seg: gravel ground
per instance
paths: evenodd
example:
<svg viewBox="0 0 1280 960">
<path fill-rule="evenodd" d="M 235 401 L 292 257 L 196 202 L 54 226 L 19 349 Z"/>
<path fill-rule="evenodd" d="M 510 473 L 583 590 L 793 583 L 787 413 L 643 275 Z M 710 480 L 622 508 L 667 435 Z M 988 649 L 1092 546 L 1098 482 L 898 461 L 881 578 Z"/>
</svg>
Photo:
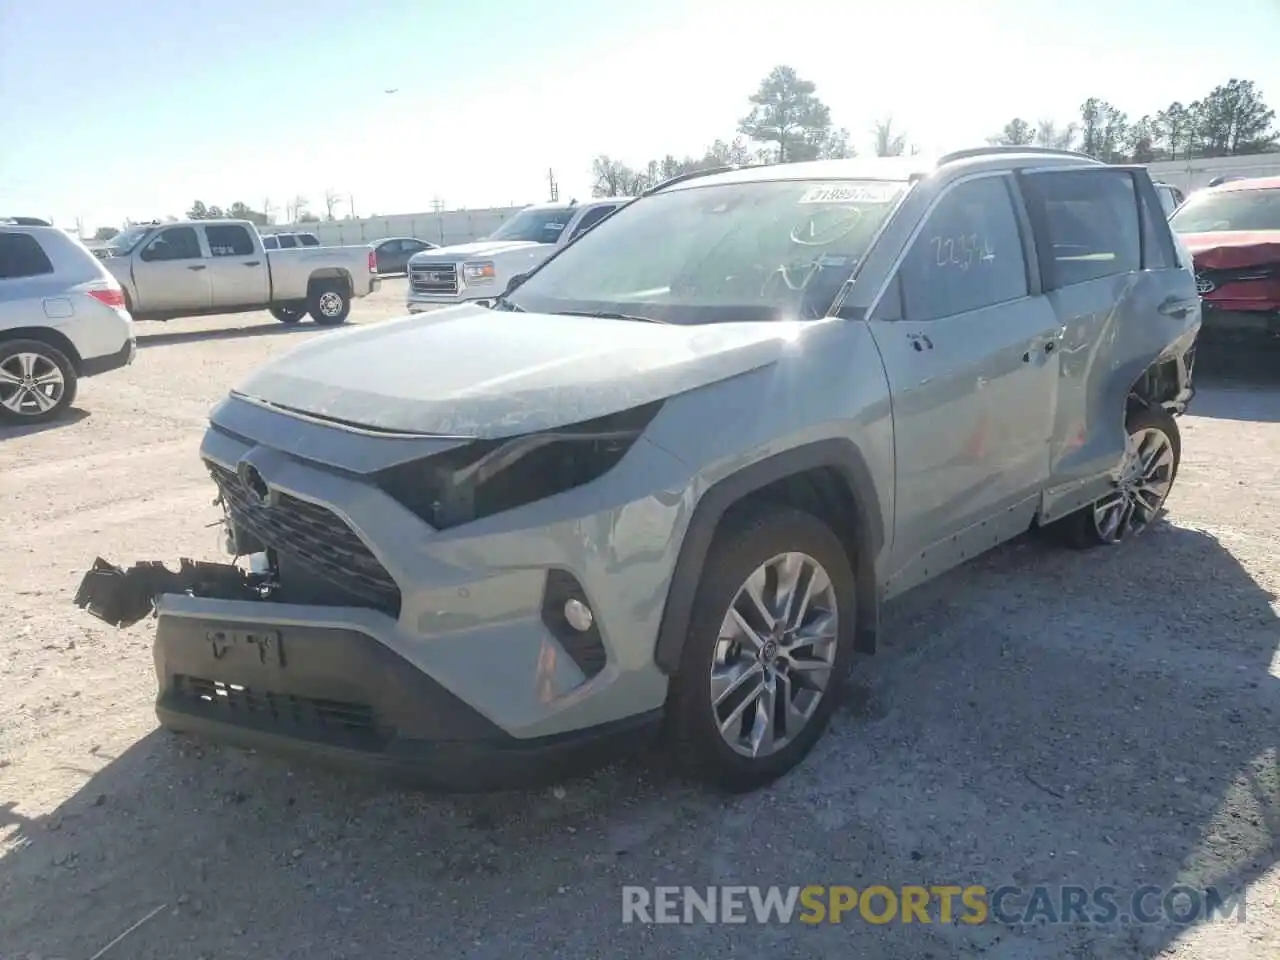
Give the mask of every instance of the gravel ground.
<svg viewBox="0 0 1280 960">
<path fill-rule="evenodd" d="M 214 506 L 196 450 L 206 411 L 245 372 L 319 331 L 250 316 L 140 326 L 141 356 L 132 368 L 85 384 L 77 417 L 55 428 L 0 433 L 1 575 L 9 598 L 0 615 L 10 652 L 0 667 L 0 958 L 89 958 L 148 916 L 105 955 L 107 959 L 553 956 L 953 958 L 1280 957 L 1280 776 L 1277 765 L 1280 511 L 1280 382 L 1203 380 L 1194 415 L 1183 419 L 1184 461 L 1166 521 L 1121 551 L 1072 554 L 1028 537 L 907 596 L 887 610 L 883 652 L 860 663 L 856 685 L 826 738 L 803 768 L 768 791 L 730 800 L 709 796 L 640 761 L 549 790 L 455 800 L 403 793 L 265 757 L 183 741 L 155 729 L 149 622 L 118 633 L 71 608 L 71 592 L 96 553 L 115 560 L 217 555 Z M 1185 927 L 982 924 L 663 926 L 621 924 L 622 885 L 705 884 L 976 884 L 1247 885 L 1247 920 Z M 395 280 L 352 312 L 357 324 L 397 315 L 403 287 Z"/>
</svg>

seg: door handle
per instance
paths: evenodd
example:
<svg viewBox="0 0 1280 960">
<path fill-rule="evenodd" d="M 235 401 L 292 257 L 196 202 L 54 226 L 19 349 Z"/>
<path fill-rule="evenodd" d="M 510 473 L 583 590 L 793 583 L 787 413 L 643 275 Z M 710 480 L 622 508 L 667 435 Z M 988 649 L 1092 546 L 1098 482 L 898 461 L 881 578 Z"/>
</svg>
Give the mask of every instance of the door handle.
<svg viewBox="0 0 1280 960">
<path fill-rule="evenodd" d="M 1048 340 L 1044 345 L 1043 349 L 1045 354 L 1049 354 L 1055 351 L 1056 345 L 1056 340 Z"/>
<path fill-rule="evenodd" d="M 191 265 L 187 268 L 192 271 L 201 271 L 206 269 L 206 265 L 201 264 L 199 265 Z"/>
<path fill-rule="evenodd" d="M 1169 298 L 1160 305 L 1158 310 L 1162 315 L 1180 318 L 1185 317 L 1198 304 L 1198 299 L 1194 300 L 1173 298 Z"/>
<path fill-rule="evenodd" d="M 242 264 L 248 267 L 259 266 L 261 261 L 254 260 L 252 261 L 246 261 Z"/>
</svg>

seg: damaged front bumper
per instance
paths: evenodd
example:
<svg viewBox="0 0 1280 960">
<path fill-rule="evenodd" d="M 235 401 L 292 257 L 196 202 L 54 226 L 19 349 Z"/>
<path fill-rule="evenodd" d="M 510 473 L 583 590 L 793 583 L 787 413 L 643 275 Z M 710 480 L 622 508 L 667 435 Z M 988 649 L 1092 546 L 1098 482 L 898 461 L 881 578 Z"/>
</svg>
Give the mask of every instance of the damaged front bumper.
<svg viewBox="0 0 1280 960">
<path fill-rule="evenodd" d="M 155 612 L 158 617 L 154 653 L 158 690 L 155 712 L 163 727 L 216 741 L 319 762 L 436 790 L 473 792 L 515 788 L 552 782 L 642 748 L 657 733 L 660 716 L 656 711 L 552 736 L 514 738 L 376 638 L 373 612 L 330 610 L 331 616 L 318 620 L 316 607 L 273 601 L 270 575 L 249 573 L 234 565 L 183 560 L 177 573 L 151 561 L 124 569 L 99 558 L 83 579 L 75 603 L 113 626 L 126 627 Z"/>
</svg>

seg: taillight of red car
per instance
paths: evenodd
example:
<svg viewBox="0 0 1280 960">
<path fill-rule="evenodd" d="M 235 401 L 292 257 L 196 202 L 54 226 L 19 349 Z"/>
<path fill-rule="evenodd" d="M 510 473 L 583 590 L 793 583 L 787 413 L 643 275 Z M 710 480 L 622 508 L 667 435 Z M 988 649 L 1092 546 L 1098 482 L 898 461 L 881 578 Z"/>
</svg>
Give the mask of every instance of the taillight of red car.
<svg viewBox="0 0 1280 960">
<path fill-rule="evenodd" d="M 126 309 L 126 302 L 124 294 L 121 289 L 94 289 L 87 291 L 88 295 L 109 307 L 117 309 Z"/>
</svg>

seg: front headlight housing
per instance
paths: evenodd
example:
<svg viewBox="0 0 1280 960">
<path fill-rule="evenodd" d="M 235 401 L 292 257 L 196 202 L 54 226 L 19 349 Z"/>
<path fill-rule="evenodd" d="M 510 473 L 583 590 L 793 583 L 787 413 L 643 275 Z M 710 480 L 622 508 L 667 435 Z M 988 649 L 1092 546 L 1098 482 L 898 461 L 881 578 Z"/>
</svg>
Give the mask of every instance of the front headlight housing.
<svg viewBox="0 0 1280 960">
<path fill-rule="evenodd" d="M 388 468 L 373 477 L 380 488 L 435 529 L 444 530 L 526 505 L 592 482 L 611 470 L 627 453 L 662 407 L 662 401 L 658 401 L 600 418 L 550 430 L 503 439 L 475 441 L 434 456 Z"/>
<path fill-rule="evenodd" d="M 466 283 L 473 286 L 493 283 L 496 278 L 496 269 L 493 262 L 486 261 L 482 262 L 469 262 L 463 264 L 463 276 Z"/>
</svg>

